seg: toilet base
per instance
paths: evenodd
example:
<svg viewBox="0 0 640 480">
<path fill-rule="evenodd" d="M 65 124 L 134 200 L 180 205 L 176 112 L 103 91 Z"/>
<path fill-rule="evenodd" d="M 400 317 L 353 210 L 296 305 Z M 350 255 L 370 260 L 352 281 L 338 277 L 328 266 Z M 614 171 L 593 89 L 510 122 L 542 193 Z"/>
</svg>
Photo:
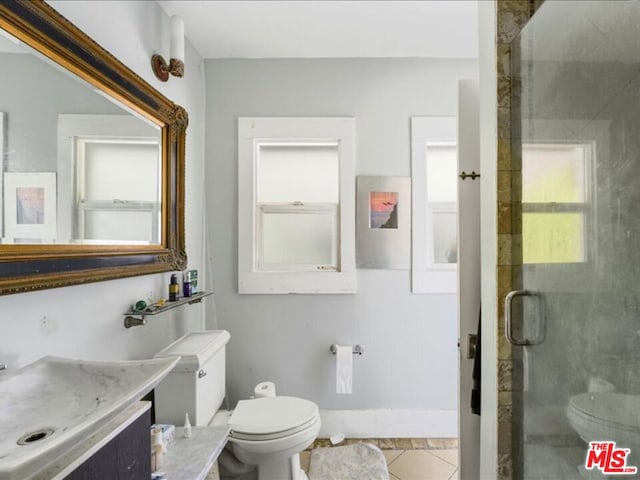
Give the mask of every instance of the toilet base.
<svg viewBox="0 0 640 480">
<path fill-rule="evenodd" d="M 257 480 L 257 467 L 254 465 L 247 465 L 238 460 L 232 450 L 231 446 L 227 444 L 221 453 L 218 458 L 219 471 L 220 475 L 220 480 Z"/>
<path fill-rule="evenodd" d="M 218 460 L 220 467 L 221 480 L 308 480 L 306 473 L 301 468 L 300 464 L 299 453 L 282 461 L 270 463 L 265 463 L 257 466 L 242 464 L 229 449 L 224 449 Z"/>
<path fill-rule="evenodd" d="M 305 472 L 301 469 L 300 464 L 299 454 L 296 454 L 284 460 L 268 463 L 263 463 L 258 465 L 258 480 L 290 480 L 308 480 Z"/>
<path fill-rule="evenodd" d="M 249 465 L 241 462 L 235 455 L 230 445 L 227 445 L 220 455 L 218 461 L 220 468 L 220 480 L 308 480 L 308 477 L 300 465 L 300 457 L 297 453 L 291 457 L 283 459 L 277 462 L 265 463 L 258 465 Z"/>
</svg>

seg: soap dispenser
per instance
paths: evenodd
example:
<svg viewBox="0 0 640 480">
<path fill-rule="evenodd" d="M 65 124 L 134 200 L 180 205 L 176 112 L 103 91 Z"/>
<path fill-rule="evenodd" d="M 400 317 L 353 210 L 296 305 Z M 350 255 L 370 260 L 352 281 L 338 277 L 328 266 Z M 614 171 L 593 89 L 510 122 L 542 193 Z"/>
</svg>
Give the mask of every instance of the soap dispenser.
<svg viewBox="0 0 640 480">
<path fill-rule="evenodd" d="M 177 301 L 178 299 L 180 287 L 178 283 L 177 276 L 176 274 L 172 274 L 169 286 L 169 301 Z"/>
<path fill-rule="evenodd" d="M 188 413 L 185 413 L 185 422 L 183 430 L 183 437 L 186 438 L 190 438 L 192 434 L 190 420 L 189 422 L 189 417 Z"/>
<path fill-rule="evenodd" d="M 166 452 L 166 446 L 164 442 L 161 429 L 156 428 L 151 431 L 152 438 L 151 443 L 151 468 L 152 472 L 155 472 L 161 468 L 163 463 L 163 457 Z"/>
</svg>

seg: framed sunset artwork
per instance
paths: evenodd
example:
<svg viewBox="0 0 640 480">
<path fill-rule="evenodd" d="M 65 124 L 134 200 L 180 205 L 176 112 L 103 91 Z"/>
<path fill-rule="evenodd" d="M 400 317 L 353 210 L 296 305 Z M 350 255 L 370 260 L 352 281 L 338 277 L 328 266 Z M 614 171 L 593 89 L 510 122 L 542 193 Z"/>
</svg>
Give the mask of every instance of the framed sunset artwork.
<svg viewBox="0 0 640 480">
<path fill-rule="evenodd" d="M 411 186 L 409 177 L 358 176 L 357 181 L 357 217 L 356 221 L 357 251 L 357 266 L 364 268 L 399 269 L 410 269 L 410 232 Z"/>
</svg>

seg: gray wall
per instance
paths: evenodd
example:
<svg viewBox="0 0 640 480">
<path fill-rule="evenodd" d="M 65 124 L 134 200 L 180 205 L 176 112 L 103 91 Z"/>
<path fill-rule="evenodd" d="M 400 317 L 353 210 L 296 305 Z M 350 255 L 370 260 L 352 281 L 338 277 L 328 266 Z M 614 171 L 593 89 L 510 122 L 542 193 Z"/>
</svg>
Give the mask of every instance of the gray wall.
<svg viewBox="0 0 640 480">
<path fill-rule="evenodd" d="M 457 334 L 456 297 L 452 295 L 411 295 L 409 271 L 358 270 L 358 293 L 353 295 L 237 295 L 237 142 L 236 119 L 240 116 L 352 116 L 356 118 L 356 175 L 410 176 L 410 117 L 420 115 L 457 115 L 457 79 L 478 77 L 476 60 L 388 59 L 330 59 L 308 60 L 205 60 L 207 97 L 206 168 L 208 237 L 212 246 L 218 327 L 229 330 L 227 380 L 231 406 L 250 395 L 255 384 L 264 380 L 276 381 L 279 393 L 311 398 L 323 408 L 354 409 L 378 408 L 452 410 L 456 408 L 457 369 L 456 346 Z M 330 344 L 365 344 L 365 355 L 354 358 L 354 394 L 335 395 L 335 357 L 327 352 Z"/>
<path fill-rule="evenodd" d="M 7 114 L 7 154 L 5 171 L 57 171 L 58 114 L 115 114 L 124 115 L 126 112 L 95 92 L 87 85 L 55 68 L 35 55 L 27 54 L 4 53 L 0 56 L 3 66 L 3 74 L 0 78 L 0 110 Z"/>
</svg>

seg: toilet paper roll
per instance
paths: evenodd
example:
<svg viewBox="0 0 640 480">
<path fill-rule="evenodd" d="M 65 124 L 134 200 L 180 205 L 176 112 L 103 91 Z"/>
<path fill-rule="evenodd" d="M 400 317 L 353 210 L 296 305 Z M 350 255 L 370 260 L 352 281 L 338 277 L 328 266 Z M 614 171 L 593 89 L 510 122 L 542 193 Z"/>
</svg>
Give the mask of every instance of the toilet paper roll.
<svg viewBox="0 0 640 480">
<path fill-rule="evenodd" d="M 353 372 L 353 346 L 347 346 L 337 345 L 336 354 L 336 393 L 341 394 L 352 394 Z"/>
<path fill-rule="evenodd" d="M 276 397 L 276 388 L 273 382 L 266 381 L 260 383 L 255 387 L 254 392 L 256 398 L 269 397 Z"/>
<path fill-rule="evenodd" d="M 611 383 L 601 378 L 597 377 L 593 377 L 589 379 L 588 392 L 615 392 L 615 386 Z"/>
</svg>

